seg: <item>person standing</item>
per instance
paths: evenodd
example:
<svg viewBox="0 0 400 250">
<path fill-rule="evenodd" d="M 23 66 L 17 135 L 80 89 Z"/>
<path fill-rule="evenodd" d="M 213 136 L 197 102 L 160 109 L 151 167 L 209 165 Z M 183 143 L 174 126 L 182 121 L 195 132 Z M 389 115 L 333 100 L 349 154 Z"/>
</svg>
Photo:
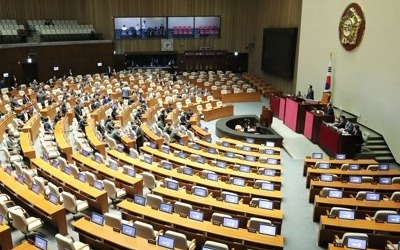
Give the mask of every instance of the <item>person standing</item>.
<svg viewBox="0 0 400 250">
<path fill-rule="evenodd" d="M 309 87 L 307 91 L 306 98 L 307 99 L 315 100 L 314 99 L 314 92 L 312 88 L 312 85 L 309 85 Z"/>
</svg>

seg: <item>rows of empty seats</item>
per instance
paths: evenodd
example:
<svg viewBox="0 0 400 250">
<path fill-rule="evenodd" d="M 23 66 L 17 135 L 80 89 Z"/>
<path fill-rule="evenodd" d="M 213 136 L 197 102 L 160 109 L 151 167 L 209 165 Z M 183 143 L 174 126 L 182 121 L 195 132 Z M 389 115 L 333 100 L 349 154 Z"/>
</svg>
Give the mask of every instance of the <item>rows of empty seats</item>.
<svg viewBox="0 0 400 250">
<path fill-rule="evenodd" d="M 78 24 L 77 20 L 55 20 L 49 21 L 53 23 L 49 25 L 45 25 L 46 20 L 28 20 L 28 24 L 31 30 L 34 30 L 39 33 L 43 35 L 61 34 L 89 34 L 91 33 L 93 29 L 93 25 L 82 25 Z"/>
<path fill-rule="evenodd" d="M 23 30 L 26 28 L 22 25 L 18 25 L 16 20 L 6 19 L 1 19 L 0 22 L 0 35 L 6 36 L 9 35 L 18 35 L 18 30 Z"/>
</svg>

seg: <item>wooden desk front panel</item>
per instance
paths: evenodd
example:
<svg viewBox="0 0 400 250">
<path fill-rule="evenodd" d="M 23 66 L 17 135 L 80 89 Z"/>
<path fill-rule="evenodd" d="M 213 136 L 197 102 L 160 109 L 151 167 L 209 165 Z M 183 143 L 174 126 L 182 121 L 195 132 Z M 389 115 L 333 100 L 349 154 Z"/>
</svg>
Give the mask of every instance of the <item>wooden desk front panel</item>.
<svg viewBox="0 0 400 250">
<path fill-rule="evenodd" d="M 167 223 L 173 227 L 178 227 L 185 228 L 189 232 L 200 234 L 202 234 L 207 237 L 212 234 L 231 239 L 231 241 L 240 242 L 239 244 L 247 247 L 263 245 L 266 247 L 264 249 L 274 248 L 279 249 L 283 249 L 284 243 L 282 234 L 274 237 L 248 232 L 246 229 L 238 228 L 240 229 L 232 229 L 220 226 L 213 225 L 210 221 L 204 221 L 202 222 L 180 217 L 180 215 L 175 213 L 169 214 L 155 210 L 148 206 L 143 206 L 124 200 L 117 205 L 125 217 L 126 218 L 130 215 L 139 215 L 144 219 L 148 218 L 151 220 L 156 220 L 165 223 Z"/>
<path fill-rule="evenodd" d="M 226 104 L 226 105 L 217 108 L 213 107 L 212 109 L 205 109 L 202 111 L 204 116 L 204 121 L 209 121 L 224 117 L 231 116 L 233 116 L 234 112 L 234 108 L 233 105 Z"/>
<path fill-rule="evenodd" d="M 11 113 L 12 114 L 8 114 L 2 117 L 4 118 L 0 119 L 0 133 L 3 135 L 5 132 L 6 128 L 8 128 L 8 124 L 13 122 L 15 117 L 16 117 L 15 114 Z"/>
<path fill-rule="evenodd" d="M 32 145 L 32 141 L 30 137 L 30 133 L 25 132 L 21 132 L 20 135 L 20 139 L 21 149 L 23 153 L 24 156 L 30 159 L 36 158 L 36 154 L 35 150 Z"/>
<path fill-rule="evenodd" d="M 329 243 L 328 248 L 328 250 L 354 250 L 354 248 L 349 248 L 345 246 L 341 247 L 337 247 L 333 245 L 335 244 L 332 243 Z M 377 250 L 379 249 L 368 248 L 365 250 Z"/>
<path fill-rule="evenodd" d="M 40 114 L 35 114 L 37 115 L 32 116 L 24 125 L 21 130 L 24 132 L 26 132 L 30 133 L 31 139 L 34 141 L 39 133 L 40 125 Z"/>
<path fill-rule="evenodd" d="M 46 107 L 40 110 L 41 115 L 44 117 L 48 116 L 51 120 L 53 120 L 56 114 L 56 108 L 61 105 L 57 104 L 53 104 L 53 105 Z"/>
<path fill-rule="evenodd" d="M 3 250 L 10 250 L 13 248 L 13 244 L 11 236 L 11 231 L 10 227 L 3 222 L 2 226 L 1 224 L 0 227 L 0 249 Z M 0 171 L 2 171 L 1 169 Z"/>
<path fill-rule="evenodd" d="M 155 142 L 158 149 L 159 148 L 160 148 L 163 143 L 163 138 L 159 136 L 157 136 L 154 132 L 150 130 L 149 125 L 146 123 L 142 123 L 141 126 L 141 128 L 145 137 L 146 137 L 151 141 Z"/>
<path fill-rule="evenodd" d="M 65 117 L 56 123 L 54 130 L 55 139 L 58 145 L 62 151 L 65 155 L 68 162 L 72 164 L 72 160 L 71 156 L 73 152 L 72 146 L 69 143 L 67 139 L 67 134 L 69 131 L 68 117 Z"/>
<path fill-rule="evenodd" d="M 0 169 L 0 181 L 3 185 L 8 191 L 11 196 L 13 196 L 13 200 L 22 202 L 25 209 L 32 210 L 36 214 L 42 219 L 49 222 L 56 227 L 58 232 L 64 235 L 68 233 L 66 219 L 66 211 L 62 205 L 54 205 L 49 201 L 41 194 L 36 194 L 28 188 L 27 184 L 22 184 L 17 181 L 14 176 L 9 175 L 4 171 L 2 171 L 6 169 Z"/>
<path fill-rule="evenodd" d="M 39 175 L 50 181 L 55 185 L 63 187 L 64 190 L 73 194 L 79 199 L 87 200 L 91 208 L 97 211 L 99 211 L 103 214 L 109 211 L 108 204 L 108 199 L 107 192 L 103 190 L 101 191 L 91 186 L 87 183 L 82 182 L 70 175 L 64 173 L 59 169 L 52 166 L 47 162 L 40 158 L 36 158 L 31 160 L 32 167 L 37 168 Z"/>
<path fill-rule="evenodd" d="M 106 143 L 100 140 L 96 135 L 95 129 L 96 131 L 95 120 L 92 118 L 88 118 L 87 121 L 88 126 L 85 126 L 85 132 L 88 140 L 104 158 L 106 155 Z"/>
</svg>

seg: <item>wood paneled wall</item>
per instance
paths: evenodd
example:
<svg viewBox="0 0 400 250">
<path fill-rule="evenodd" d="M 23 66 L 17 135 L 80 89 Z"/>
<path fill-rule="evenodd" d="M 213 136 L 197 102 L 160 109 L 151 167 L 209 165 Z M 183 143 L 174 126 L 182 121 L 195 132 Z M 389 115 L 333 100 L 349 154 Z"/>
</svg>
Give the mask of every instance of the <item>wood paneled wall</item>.
<svg viewBox="0 0 400 250">
<path fill-rule="evenodd" d="M 113 17 L 126 16 L 179 16 L 222 15 L 222 33 L 220 39 L 175 39 L 174 50 L 180 52 L 187 50 L 195 50 L 205 46 L 217 50 L 223 50 L 243 52 L 249 52 L 249 70 L 263 76 L 268 79 L 268 75 L 263 75 L 261 68 L 262 36 L 264 27 L 299 27 L 302 1 L 298 0 L 62 0 L 0 0 L 0 18 L 16 19 L 19 24 L 25 24 L 27 19 L 77 19 L 80 24 L 93 24 L 98 33 L 103 33 L 105 39 L 113 39 Z M 160 39 L 151 40 L 128 40 L 115 42 L 115 49 L 118 54 L 134 51 L 160 51 Z M 292 92 L 294 84 L 283 81 L 274 80 L 273 84 L 278 82 L 285 92 Z M 246 46 L 253 41 L 256 47 L 251 51 L 247 51 Z"/>
</svg>

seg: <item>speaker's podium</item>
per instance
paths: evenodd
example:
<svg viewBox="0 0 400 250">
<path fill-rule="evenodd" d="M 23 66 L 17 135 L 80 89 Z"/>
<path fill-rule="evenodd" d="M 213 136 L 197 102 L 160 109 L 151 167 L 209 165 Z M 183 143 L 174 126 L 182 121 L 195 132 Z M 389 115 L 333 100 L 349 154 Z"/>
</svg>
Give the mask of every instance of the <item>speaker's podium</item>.
<svg viewBox="0 0 400 250">
<path fill-rule="evenodd" d="M 260 125 L 266 127 L 270 127 L 272 123 L 273 117 L 273 111 L 271 110 L 267 107 L 263 106 L 262 109 L 262 113 L 260 115 Z"/>
</svg>

